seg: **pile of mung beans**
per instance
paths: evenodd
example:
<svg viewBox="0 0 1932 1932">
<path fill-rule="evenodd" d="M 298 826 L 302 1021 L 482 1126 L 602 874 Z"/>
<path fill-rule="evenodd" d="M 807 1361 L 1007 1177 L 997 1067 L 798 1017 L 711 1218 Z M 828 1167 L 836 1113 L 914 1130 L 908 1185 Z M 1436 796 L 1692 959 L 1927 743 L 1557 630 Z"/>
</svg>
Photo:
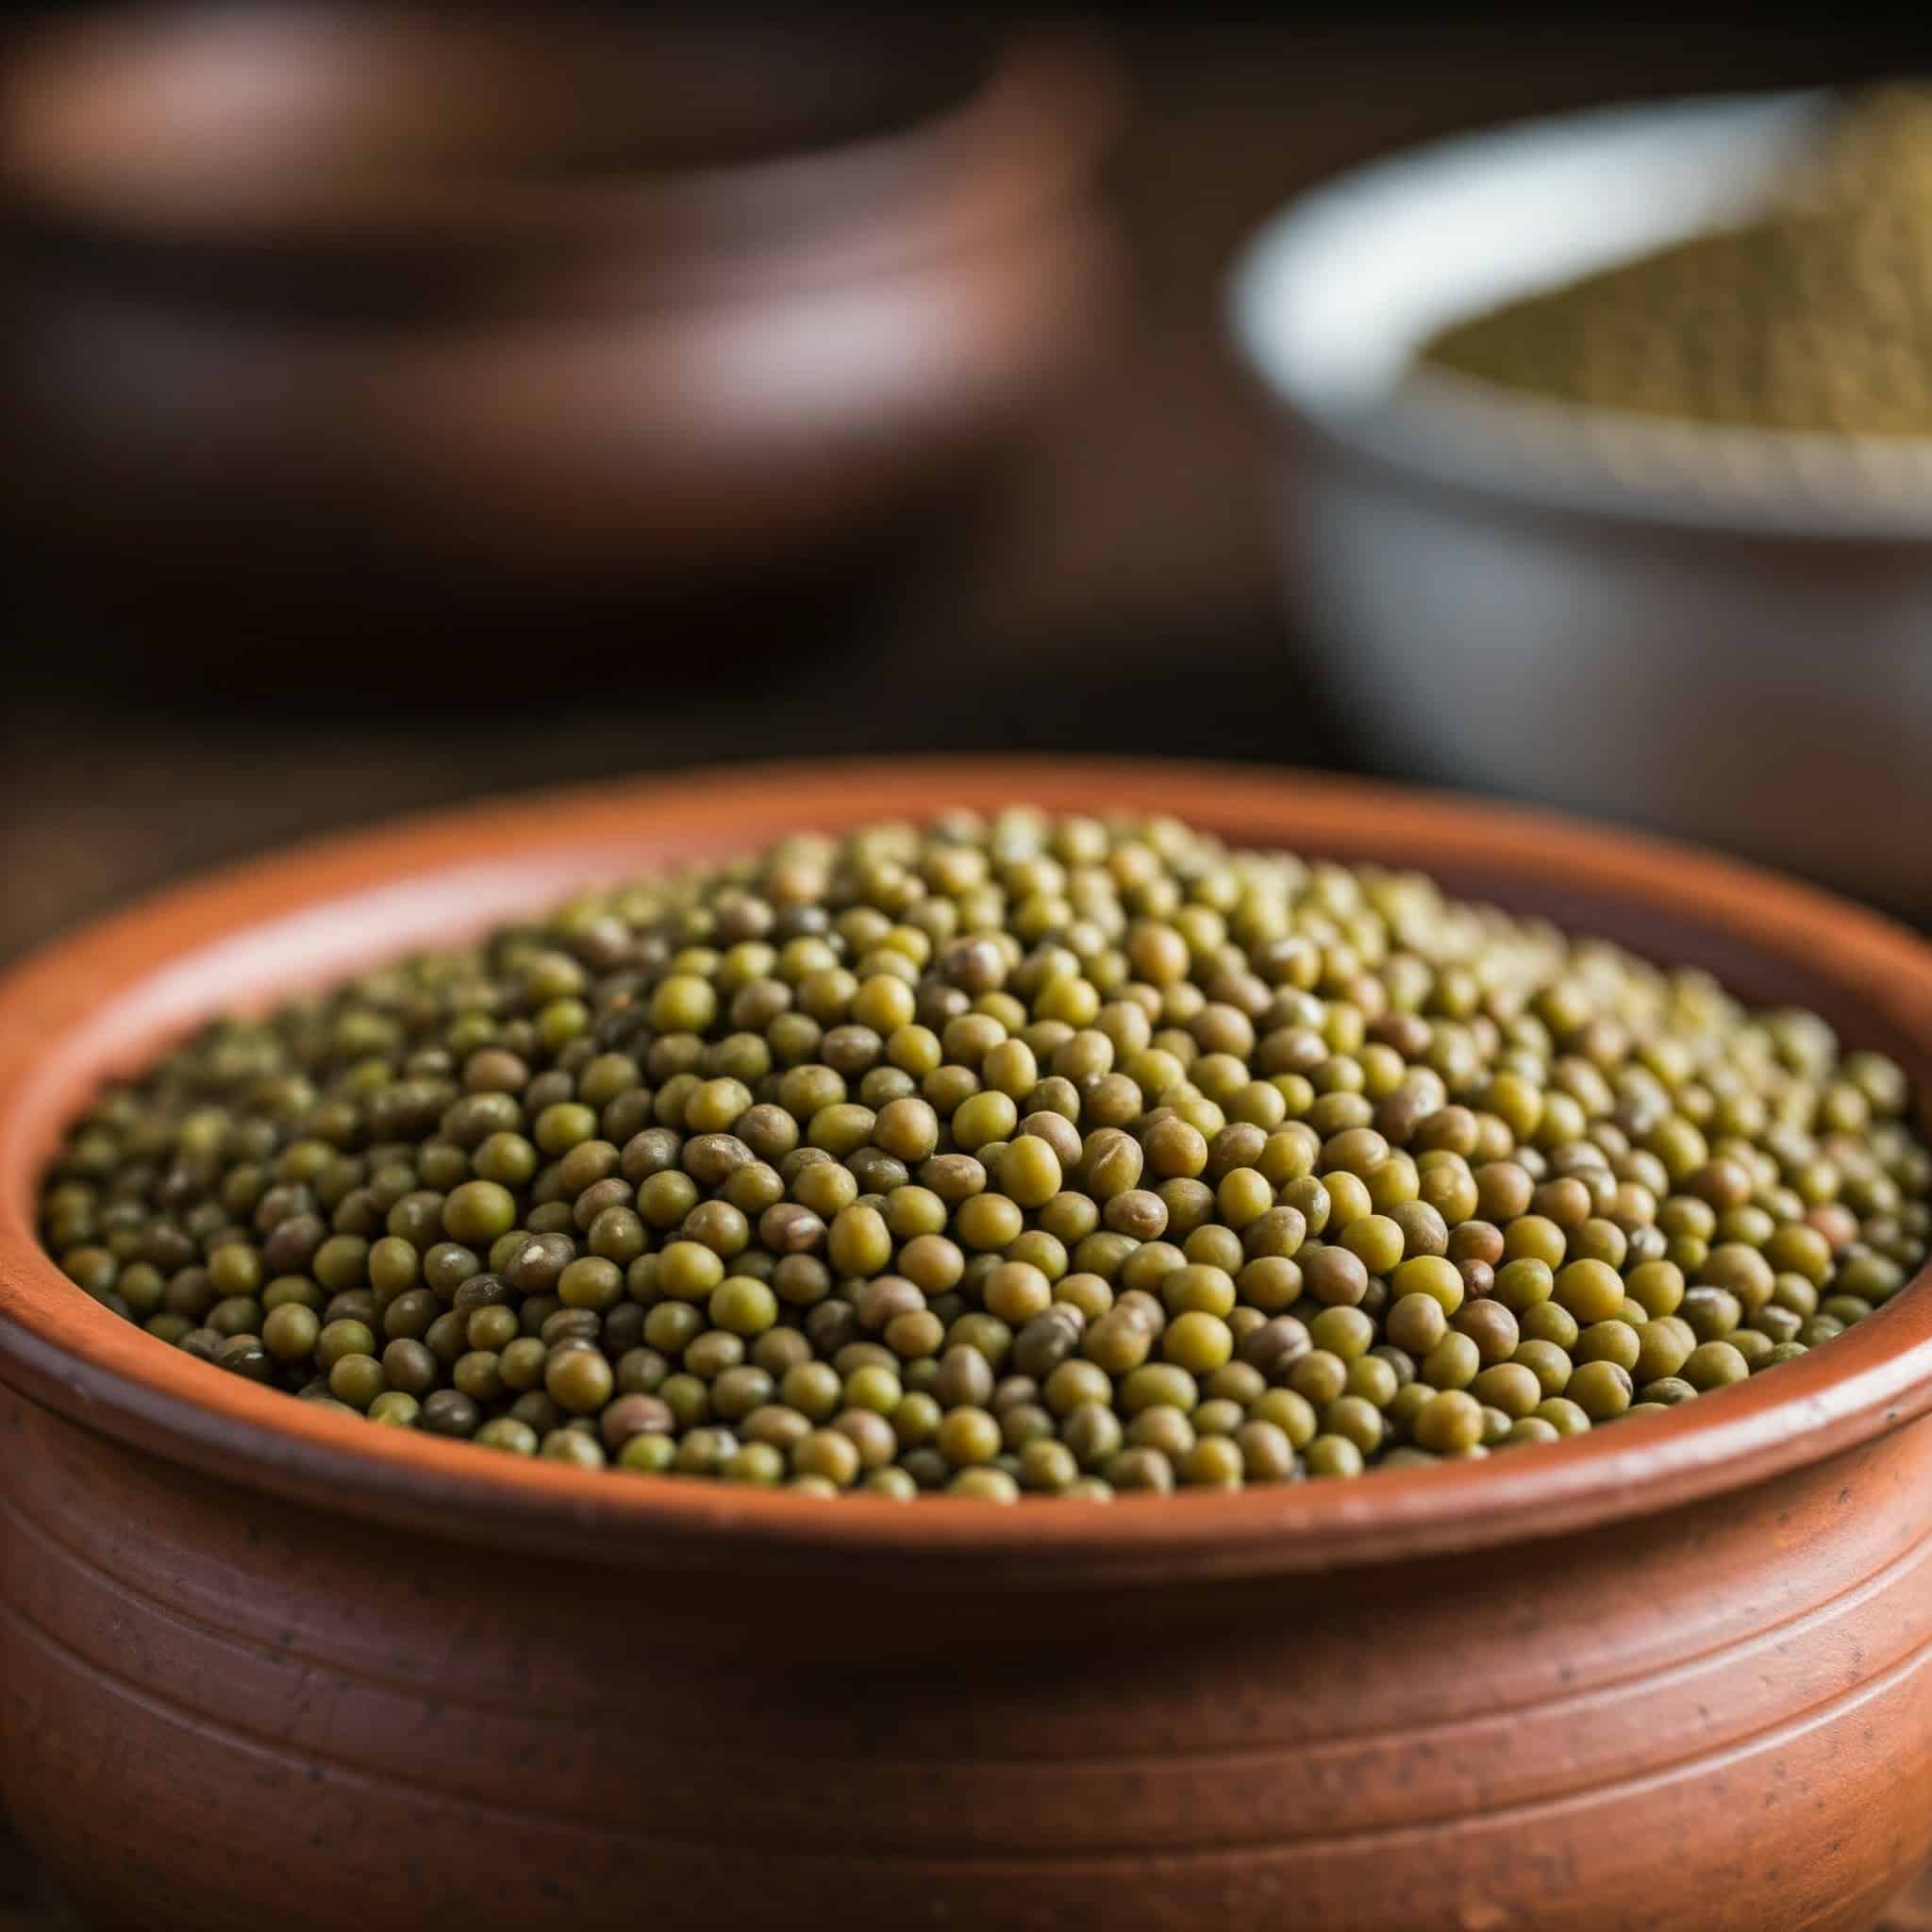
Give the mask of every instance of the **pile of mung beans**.
<svg viewBox="0 0 1932 1932">
<path fill-rule="evenodd" d="M 1170 818 L 1058 815 L 1022 807 L 783 840 L 760 856 L 581 895 L 552 913 L 200 1032 L 75 1122 L 43 1183 L 43 1237 L 70 1277 L 109 1308 L 216 1369 L 375 1422 L 594 1470 L 880 1495 L 1085 1496 L 1329 1477 L 1551 1442 L 1744 1381 L 1827 1341 L 1897 1293 L 1926 1255 L 1932 1159 L 1910 1129 L 1902 1070 L 1801 1010 L 1748 1011 L 1708 977 L 1447 896 L 1423 875 L 1231 848 Z"/>
<path fill-rule="evenodd" d="M 1441 370 L 1594 408 L 1717 425 L 1867 438 L 1932 436 L 1932 88 L 1901 84 L 1878 91 L 1834 120 L 1767 208 L 1740 226 L 1699 235 L 1448 326 L 1424 349 L 1423 362 Z"/>
</svg>

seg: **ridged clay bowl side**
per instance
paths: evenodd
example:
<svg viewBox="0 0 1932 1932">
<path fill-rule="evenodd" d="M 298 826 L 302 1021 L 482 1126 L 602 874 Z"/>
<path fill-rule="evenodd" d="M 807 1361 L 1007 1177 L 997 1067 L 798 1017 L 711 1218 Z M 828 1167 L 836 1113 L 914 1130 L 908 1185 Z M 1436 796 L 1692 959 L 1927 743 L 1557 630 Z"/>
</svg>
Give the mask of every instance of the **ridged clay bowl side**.
<svg viewBox="0 0 1932 1932">
<path fill-rule="evenodd" d="M 1932 954 L 1907 935 L 1838 901 L 1684 850 L 1439 797 L 1246 772 L 1152 764 L 924 760 L 724 773 L 490 808 L 302 851 L 149 903 L 27 963 L 0 991 L 0 1794 L 25 1835 L 107 1924 L 162 1928 L 316 1927 L 458 1916 L 480 1927 L 879 1925 L 1188 1927 L 1221 1923 L 1351 1932 L 1745 1932 L 1867 1926 L 1932 1840 L 1932 1290 L 1924 1278 L 1831 1346 L 1736 1391 L 1524 1457 L 1231 1495 L 1020 1507 L 808 1500 L 532 1467 L 319 1413 L 193 1362 L 115 1319 L 64 1282 L 33 1241 L 31 1190 L 60 1125 L 91 1089 L 217 1006 L 257 1002 L 660 859 L 955 802 L 1158 808 L 1246 841 L 1426 866 L 1453 883 L 1723 972 L 1757 998 L 1805 998 L 1932 1084 Z"/>
</svg>

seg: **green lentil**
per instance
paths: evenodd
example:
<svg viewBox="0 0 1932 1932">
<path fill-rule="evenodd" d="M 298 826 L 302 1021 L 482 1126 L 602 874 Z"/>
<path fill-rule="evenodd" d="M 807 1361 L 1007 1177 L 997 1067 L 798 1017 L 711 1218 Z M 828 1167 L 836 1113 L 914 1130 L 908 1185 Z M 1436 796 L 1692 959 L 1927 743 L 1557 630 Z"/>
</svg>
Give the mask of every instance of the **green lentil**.
<svg viewBox="0 0 1932 1932">
<path fill-rule="evenodd" d="M 354 1415 L 588 1469 L 840 1494 L 1083 1497 L 1328 1478 L 1561 1439 L 1770 1372 L 1868 1316 L 1907 1284 L 1932 1232 L 1932 1159 L 1911 1135 L 1904 1074 L 1801 1014 L 1750 1014 L 1707 979 L 1450 900 L 1418 876 L 1236 851 L 1170 822 L 1059 821 L 1023 809 L 834 841 L 799 833 L 755 860 L 618 888 L 436 958 L 401 962 L 259 1021 L 218 1021 L 79 1120 L 45 1177 L 42 1229 L 76 1286 L 193 1357 Z"/>
</svg>

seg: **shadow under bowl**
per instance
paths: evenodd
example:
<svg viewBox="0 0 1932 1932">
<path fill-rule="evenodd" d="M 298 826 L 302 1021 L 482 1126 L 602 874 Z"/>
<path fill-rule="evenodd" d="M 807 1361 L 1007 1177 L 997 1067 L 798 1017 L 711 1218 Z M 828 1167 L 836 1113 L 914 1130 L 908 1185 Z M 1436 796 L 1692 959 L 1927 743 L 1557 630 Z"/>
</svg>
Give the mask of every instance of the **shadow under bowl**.
<svg viewBox="0 0 1932 1932">
<path fill-rule="evenodd" d="M 218 1009 L 258 1006 L 614 877 L 816 826 L 1010 802 L 1177 812 L 1235 841 L 1430 869 L 1448 884 L 1721 973 L 1751 998 L 1807 1001 L 1932 1090 L 1932 950 L 1869 913 L 1679 847 L 1426 793 L 1158 761 L 925 760 L 747 769 L 491 807 L 300 850 L 157 898 L 40 955 L 0 987 L 0 1800 L 81 1902 L 119 1927 L 324 1931 L 355 1915 L 558 1931 L 649 1916 L 663 1928 L 1042 1924 L 1174 1932 L 1208 1922 L 1352 1932 L 1762 1932 L 1866 1927 L 1932 1841 L 1932 1282 L 1923 1276 L 1843 1337 L 1733 1391 L 1519 1456 L 1325 1483 L 1087 1505 L 808 1497 L 571 1471 L 332 1416 L 188 1358 L 82 1295 L 37 1245 L 34 1189 L 64 1125 L 94 1090 Z"/>
</svg>

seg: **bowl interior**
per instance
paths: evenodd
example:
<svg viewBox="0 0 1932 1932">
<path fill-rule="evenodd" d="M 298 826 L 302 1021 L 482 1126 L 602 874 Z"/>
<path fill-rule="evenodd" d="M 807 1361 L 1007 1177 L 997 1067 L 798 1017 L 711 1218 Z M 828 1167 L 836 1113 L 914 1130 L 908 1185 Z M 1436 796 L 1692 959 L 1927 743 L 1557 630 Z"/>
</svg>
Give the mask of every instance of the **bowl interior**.
<svg viewBox="0 0 1932 1932">
<path fill-rule="evenodd" d="M 1133 808 L 1179 813 L 1235 841 L 1429 869 L 1450 885 L 1715 971 L 1763 1001 L 1809 1000 L 1858 1038 L 1899 1055 L 1919 1085 L 1922 1111 L 1932 1095 L 1932 953 L 1906 933 L 1819 894 L 1676 848 L 1463 801 L 1213 767 L 939 760 L 711 774 L 451 815 L 300 852 L 162 897 L 40 957 L 0 986 L 0 1372 L 37 1397 L 162 1456 L 301 1499 L 325 1487 L 333 1506 L 522 1548 L 573 1549 L 593 1526 L 629 1561 L 820 1560 L 882 1547 L 932 1565 L 978 1560 L 1033 1576 L 1060 1559 L 1085 1576 L 1147 1574 L 1178 1558 L 1232 1573 L 1308 1568 L 1554 1531 L 1734 1484 L 1850 1444 L 1932 1405 L 1932 1285 L 1923 1280 L 1830 1346 L 1731 1392 L 1514 1459 L 1378 1474 L 1372 1480 L 1179 1499 L 1125 1499 L 1107 1509 L 1047 1501 L 1007 1511 L 937 1498 L 908 1510 L 879 1498 L 818 1508 L 783 1494 L 728 1495 L 721 1485 L 638 1483 L 505 1458 L 326 1414 L 192 1360 L 99 1307 L 64 1280 L 35 1241 L 35 1184 L 66 1123 L 104 1079 L 134 1069 L 186 1028 L 219 1009 L 259 1005 L 418 945 L 448 942 L 593 881 L 751 846 L 787 830 L 1028 799 L 1052 808 Z"/>
<path fill-rule="evenodd" d="M 1228 298 L 1235 337 L 1251 366 L 1295 416 L 1352 447 L 1434 477 L 1600 512 L 1803 533 L 1932 531 L 1932 441 L 1707 426 L 1572 405 L 1415 364 L 1419 351 L 1442 327 L 1689 237 L 1748 218 L 1803 154 L 1831 109 L 1828 92 L 1804 92 L 1611 107 L 1443 141 L 1351 171 L 1305 195 L 1265 226 L 1239 263 Z"/>
</svg>

